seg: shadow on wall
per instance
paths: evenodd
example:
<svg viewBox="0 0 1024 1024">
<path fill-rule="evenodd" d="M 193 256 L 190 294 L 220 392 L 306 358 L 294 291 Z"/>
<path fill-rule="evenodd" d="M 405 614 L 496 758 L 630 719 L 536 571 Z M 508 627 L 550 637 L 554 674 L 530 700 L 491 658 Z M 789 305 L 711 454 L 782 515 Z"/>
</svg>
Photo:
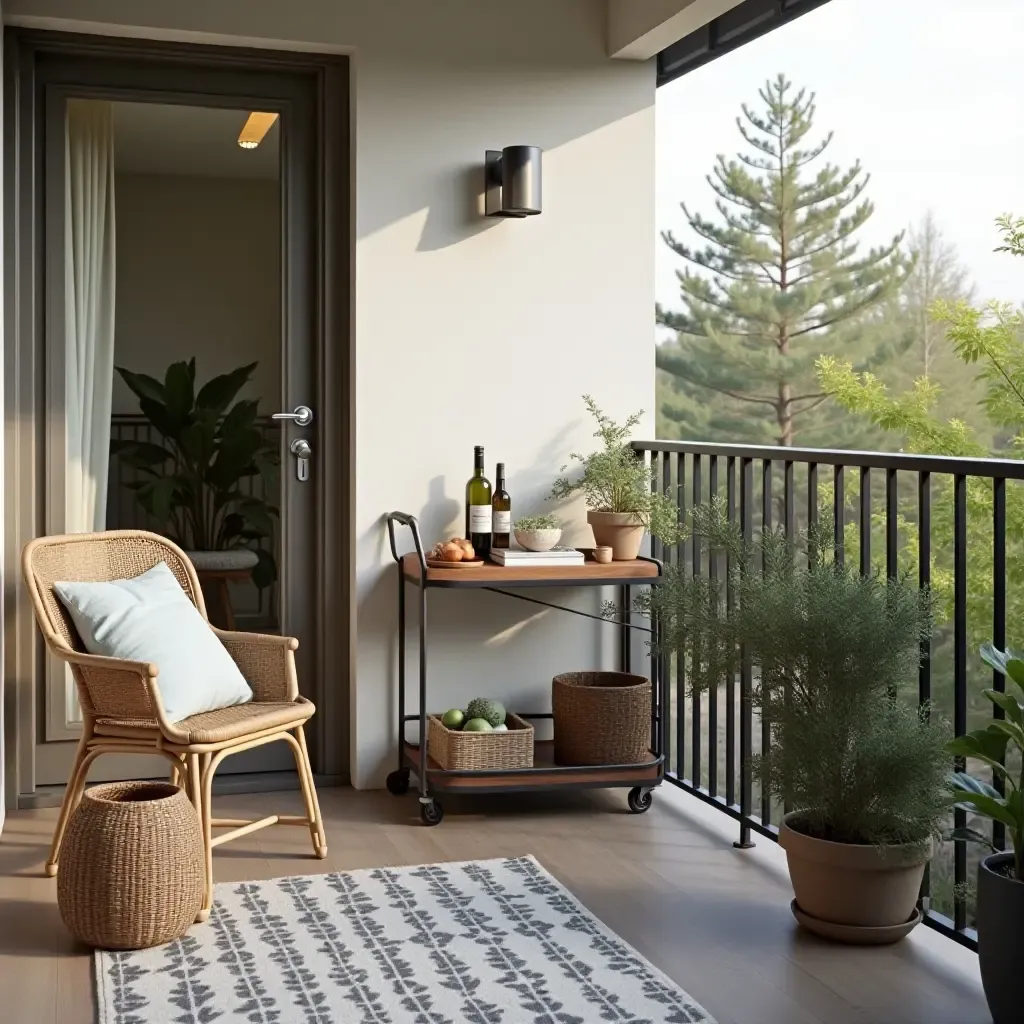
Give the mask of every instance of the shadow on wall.
<svg viewBox="0 0 1024 1024">
<path fill-rule="evenodd" d="M 439 172 L 434 175 L 433 200 L 417 247 L 417 251 L 430 251 L 442 249 L 482 233 L 499 225 L 504 219 L 484 216 L 484 170 L 482 160 L 480 166 L 467 165 L 454 169 L 451 173 Z"/>
</svg>

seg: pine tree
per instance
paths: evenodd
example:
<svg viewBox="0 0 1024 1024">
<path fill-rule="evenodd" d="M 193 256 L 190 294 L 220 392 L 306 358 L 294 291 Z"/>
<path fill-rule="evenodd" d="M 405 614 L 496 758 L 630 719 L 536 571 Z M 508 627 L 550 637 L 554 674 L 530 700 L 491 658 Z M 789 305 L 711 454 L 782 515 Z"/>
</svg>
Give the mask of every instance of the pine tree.
<svg viewBox="0 0 1024 1024">
<path fill-rule="evenodd" d="M 835 427 L 840 410 L 822 407 L 828 398 L 816 381 L 815 360 L 823 353 L 837 354 L 862 370 L 873 369 L 896 353 L 888 335 L 881 338 L 868 313 L 901 287 L 912 266 L 901 250 L 902 232 L 887 245 L 862 254 L 854 236 L 873 214 L 873 205 L 863 195 L 869 179 L 858 162 L 844 171 L 822 159 L 833 133 L 813 145 L 805 142 L 813 126 L 816 99 L 780 76 L 758 92 L 766 109 L 758 114 L 744 103 L 736 124 L 749 149 L 730 161 L 720 155 L 708 181 L 717 198 L 718 223 L 681 206 L 690 227 L 707 245 L 693 249 L 665 231 L 665 244 L 692 265 L 678 274 L 684 309 L 678 313 L 656 308 L 657 323 L 676 331 L 676 342 L 657 346 L 657 365 L 669 392 L 661 410 L 663 427 L 673 420 L 677 436 L 786 445 L 811 444 L 849 443 Z"/>
</svg>

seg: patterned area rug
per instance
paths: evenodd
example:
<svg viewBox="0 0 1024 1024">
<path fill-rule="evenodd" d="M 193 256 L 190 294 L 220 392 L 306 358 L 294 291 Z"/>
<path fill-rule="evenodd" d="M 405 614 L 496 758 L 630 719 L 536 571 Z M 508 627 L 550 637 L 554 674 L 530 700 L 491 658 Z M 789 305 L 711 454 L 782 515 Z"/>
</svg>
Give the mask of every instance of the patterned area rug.
<svg viewBox="0 0 1024 1024">
<path fill-rule="evenodd" d="M 210 921 L 193 927 L 185 939 L 140 952 L 95 954 L 100 1024 L 203 1024 L 220 1020 L 253 1024 L 597 1024 L 604 1021 L 637 1024 L 714 1024 L 713 1019 L 676 985 L 594 917 L 531 857 L 381 869 L 218 885 Z"/>
</svg>

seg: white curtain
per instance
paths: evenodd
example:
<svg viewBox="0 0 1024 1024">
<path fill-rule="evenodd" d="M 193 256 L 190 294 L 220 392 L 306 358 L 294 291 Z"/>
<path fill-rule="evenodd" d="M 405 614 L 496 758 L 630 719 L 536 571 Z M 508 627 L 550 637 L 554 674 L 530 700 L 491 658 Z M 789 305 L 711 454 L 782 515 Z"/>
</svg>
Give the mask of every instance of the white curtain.
<svg viewBox="0 0 1024 1024">
<path fill-rule="evenodd" d="M 114 142 L 111 103 L 76 99 L 68 101 L 66 122 L 65 255 L 66 393 L 66 437 L 67 441 L 65 529 L 70 533 L 105 529 L 114 361 L 115 247 L 114 226 Z"/>
</svg>

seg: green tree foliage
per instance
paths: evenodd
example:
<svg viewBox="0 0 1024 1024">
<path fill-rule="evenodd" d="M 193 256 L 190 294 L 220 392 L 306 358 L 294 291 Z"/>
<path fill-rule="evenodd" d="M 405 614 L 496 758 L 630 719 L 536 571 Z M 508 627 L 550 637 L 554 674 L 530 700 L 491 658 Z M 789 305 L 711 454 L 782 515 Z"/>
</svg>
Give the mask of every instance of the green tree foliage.
<svg viewBox="0 0 1024 1024">
<path fill-rule="evenodd" d="M 693 248 L 665 232 L 665 243 L 691 265 L 678 274 L 683 310 L 656 309 L 657 323 L 676 332 L 676 341 L 657 348 L 657 368 L 671 377 L 670 395 L 661 412 L 677 425 L 674 435 L 786 445 L 822 443 L 835 411 L 823 406 L 828 397 L 815 378 L 815 361 L 821 353 L 842 354 L 861 370 L 872 369 L 894 353 L 890 344 L 877 344 L 877 333 L 865 329 L 866 315 L 902 286 L 912 266 L 900 249 L 901 233 L 886 246 L 861 252 L 856 236 L 874 212 L 864 193 L 869 180 L 858 162 L 844 170 L 822 159 L 833 135 L 809 142 L 815 113 L 814 95 L 797 90 L 781 75 L 761 88 L 762 113 L 744 105 L 736 124 L 748 149 L 730 160 L 720 155 L 708 181 L 716 196 L 717 222 L 681 206 L 691 229 L 706 245 Z"/>
<path fill-rule="evenodd" d="M 857 372 L 850 363 L 825 354 L 817 362 L 818 375 L 822 388 L 850 412 L 903 439 L 905 449 L 916 453 L 983 458 L 997 457 L 1024 458 L 1024 312 L 994 301 L 978 308 L 965 301 L 938 300 L 930 310 L 945 335 L 964 376 L 973 373 L 983 391 L 982 406 L 988 420 L 1010 440 L 1001 450 L 983 442 L 963 419 L 944 420 L 935 414 L 942 391 L 933 380 L 920 376 L 907 392 L 894 396 L 872 372 Z M 990 482 L 969 476 L 967 483 L 968 624 L 974 644 L 988 638 L 991 623 L 993 486 Z M 1011 641 L 1020 643 L 1024 618 L 1024 489 L 1011 483 L 1006 486 L 1007 620 Z M 932 514 L 933 588 L 948 613 L 952 598 L 953 484 L 949 476 L 932 476 Z M 1024 221 L 1003 217 L 998 222 L 1004 237 L 999 250 L 1024 257 Z M 904 545 L 901 558 L 917 562 L 917 533 L 912 509 L 904 515 Z"/>
<path fill-rule="evenodd" d="M 909 390 L 917 378 L 924 377 L 937 386 L 934 414 L 943 420 L 956 419 L 963 421 L 982 439 L 990 439 L 995 431 L 983 408 L 984 386 L 970 373 L 964 373 L 963 365 L 945 338 L 945 327 L 931 314 L 936 303 L 973 302 L 974 293 L 956 247 L 945 235 L 932 211 L 928 211 L 906 232 L 907 247 L 915 259 L 912 271 L 901 289 L 872 311 L 873 328 L 895 348 L 902 350 L 900 357 L 884 367 L 883 377 L 890 390 Z M 900 439 L 890 434 L 887 447 L 898 446 Z"/>
</svg>

